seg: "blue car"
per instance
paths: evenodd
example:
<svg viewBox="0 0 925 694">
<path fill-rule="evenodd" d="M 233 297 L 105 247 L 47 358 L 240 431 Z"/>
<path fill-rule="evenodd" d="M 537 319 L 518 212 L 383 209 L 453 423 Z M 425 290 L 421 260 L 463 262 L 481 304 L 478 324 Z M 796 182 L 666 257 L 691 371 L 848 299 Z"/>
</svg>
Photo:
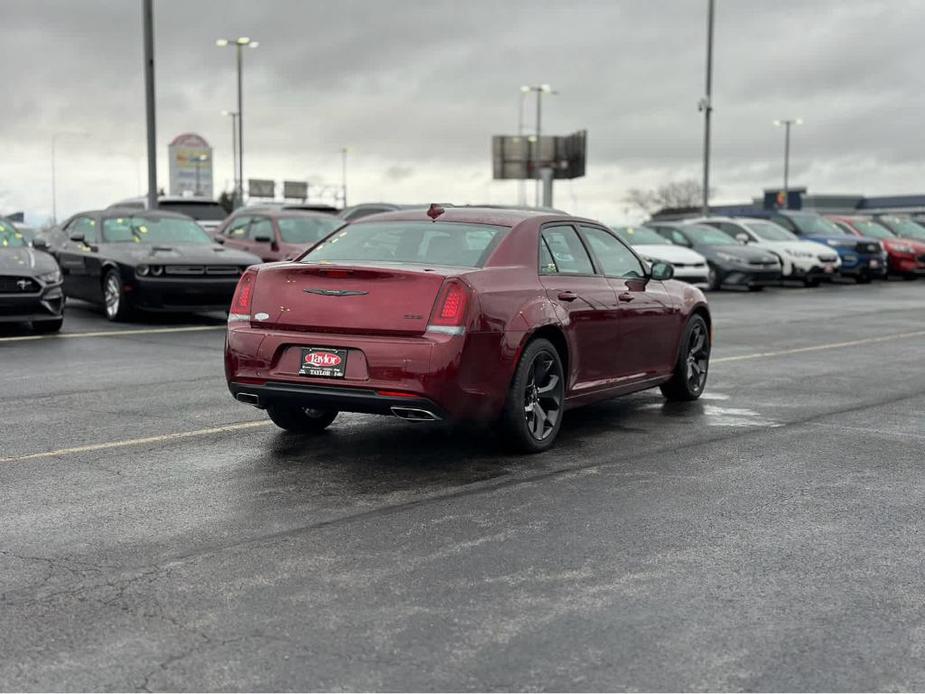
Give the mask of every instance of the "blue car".
<svg viewBox="0 0 925 694">
<path fill-rule="evenodd" d="M 853 279 L 859 284 L 868 283 L 874 278 L 885 277 L 887 268 L 886 255 L 878 239 L 849 235 L 830 220 L 816 213 L 784 210 L 775 210 L 762 214 L 755 214 L 750 216 L 766 218 L 789 230 L 803 239 L 828 245 L 838 252 L 841 262 L 839 274 Z"/>
</svg>

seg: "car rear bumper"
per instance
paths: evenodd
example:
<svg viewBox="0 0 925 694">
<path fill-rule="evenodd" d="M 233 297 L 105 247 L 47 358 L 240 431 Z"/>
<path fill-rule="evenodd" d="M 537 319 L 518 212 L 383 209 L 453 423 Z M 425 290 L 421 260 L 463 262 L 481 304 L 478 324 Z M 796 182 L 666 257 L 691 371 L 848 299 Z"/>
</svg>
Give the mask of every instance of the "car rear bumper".
<svg viewBox="0 0 925 694">
<path fill-rule="evenodd" d="M 499 414 L 507 393 L 520 334 L 478 332 L 461 335 L 431 334 L 416 336 L 381 336 L 296 332 L 257 328 L 244 321 L 229 323 L 226 343 L 225 366 L 229 389 L 238 400 L 240 393 L 255 394 L 260 408 L 279 400 L 314 408 L 393 415 L 393 407 L 417 408 L 432 412 L 441 419 L 466 420 L 491 419 Z M 347 350 L 344 378 L 327 378 L 299 375 L 304 347 L 316 347 Z"/>
<path fill-rule="evenodd" d="M 202 311 L 225 310 L 229 308 L 238 280 L 237 276 L 217 279 L 196 278 L 181 280 L 173 279 L 137 278 L 126 286 L 127 292 L 133 306 L 144 310 L 155 311 Z"/>
<path fill-rule="evenodd" d="M 62 318 L 64 307 L 64 295 L 60 285 L 44 289 L 38 293 L 23 295 L 0 294 L 0 322 L 36 322 L 48 320 L 56 320 Z"/>
</svg>

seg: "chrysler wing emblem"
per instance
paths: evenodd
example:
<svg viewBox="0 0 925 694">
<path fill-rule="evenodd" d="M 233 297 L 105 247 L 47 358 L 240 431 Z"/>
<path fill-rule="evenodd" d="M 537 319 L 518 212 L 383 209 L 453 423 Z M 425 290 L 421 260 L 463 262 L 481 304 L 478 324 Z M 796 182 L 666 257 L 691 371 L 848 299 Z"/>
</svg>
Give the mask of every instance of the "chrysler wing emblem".
<svg viewBox="0 0 925 694">
<path fill-rule="evenodd" d="M 304 292 L 323 296 L 356 296 L 367 295 L 368 291 L 352 290 L 339 290 L 331 289 L 309 288 L 303 290 Z"/>
</svg>

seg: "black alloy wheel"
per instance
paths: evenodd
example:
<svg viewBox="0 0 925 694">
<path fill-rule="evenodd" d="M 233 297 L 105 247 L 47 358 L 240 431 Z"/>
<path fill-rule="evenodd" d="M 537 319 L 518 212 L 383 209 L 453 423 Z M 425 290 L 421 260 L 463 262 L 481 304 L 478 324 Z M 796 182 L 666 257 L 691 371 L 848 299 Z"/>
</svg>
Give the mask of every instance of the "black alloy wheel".
<svg viewBox="0 0 925 694">
<path fill-rule="evenodd" d="M 551 447 L 558 434 L 564 410 L 565 388 L 564 372 L 561 359 L 555 347 L 547 340 L 540 338 L 528 344 L 519 362 L 510 388 L 502 417 L 502 431 L 506 444 L 522 452 L 535 453 L 546 450 Z"/>
<path fill-rule="evenodd" d="M 713 264 L 708 264 L 708 274 L 707 281 L 708 289 L 715 292 L 721 288 L 722 283 L 719 271 Z"/>
<path fill-rule="evenodd" d="M 694 315 L 689 321 L 682 342 L 682 347 L 671 379 L 660 386 L 663 395 L 670 401 L 690 401 L 699 398 L 705 387 L 709 366 L 709 360 L 711 347 L 709 331 L 705 321 L 700 315 Z"/>
</svg>

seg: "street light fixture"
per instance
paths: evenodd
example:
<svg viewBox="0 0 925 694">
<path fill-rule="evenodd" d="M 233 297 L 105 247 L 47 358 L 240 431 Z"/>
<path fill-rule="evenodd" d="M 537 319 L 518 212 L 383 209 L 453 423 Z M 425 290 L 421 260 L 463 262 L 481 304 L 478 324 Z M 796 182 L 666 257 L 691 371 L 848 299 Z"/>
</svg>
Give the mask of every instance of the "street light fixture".
<svg viewBox="0 0 925 694">
<path fill-rule="evenodd" d="M 785 127 L 785 133 L 784 171 L 784 183 L 783 187 L 784 193 L 784 203 L 785 209 L 789 209 L 789 169 L 790 147 L 790 137 L 791 127 L 795 125 L 800 125 L 804 122 L 800 117 L 793 119 L 784 119 L 774 120 L 773 124 L 778 127 Z"/>
<path fill-rule="evenodd" d="M 236 52 L 237 82 L 237 149 L 236 196 L 235 207 L 241 206 L 243 202 L 243 124 L 242 69 L 242 47 L 257 48 L 260 43 L 247 37 L 240 37 L 236 39 L 230 39 L 222 38 L 215 41 L 217 47 L 234 47 Z"/>
<path fill-rule="evenodd" d="M 237 111 L 222 110 L 220 115 L 231 117 L 232 125 L 232 138 L 233 168 L 234 195 L 236 198 L 239 190 L 238 169 L 238 160 L 237 139 L 238 125 L 237 121 L 238 115 Z"/>
<path fill-rule="evenodd" d="M 520 90 L 522 95 L 532 92 L 536 92 L 536 114 L 535 143 L 531 158 L 534 170 L 535 184 L 535 206 L 538 207 L 540 203 L 540 185 L 541 175 L 539 169 L 539 150 L 541 146 L 541 134 L 542 98 L 543 94 L 558 95 L 559 92 L 552 89 L 550 85 L 546 83 L 532 86 L 528 85 L 521 86 Z"/>
</svg>

